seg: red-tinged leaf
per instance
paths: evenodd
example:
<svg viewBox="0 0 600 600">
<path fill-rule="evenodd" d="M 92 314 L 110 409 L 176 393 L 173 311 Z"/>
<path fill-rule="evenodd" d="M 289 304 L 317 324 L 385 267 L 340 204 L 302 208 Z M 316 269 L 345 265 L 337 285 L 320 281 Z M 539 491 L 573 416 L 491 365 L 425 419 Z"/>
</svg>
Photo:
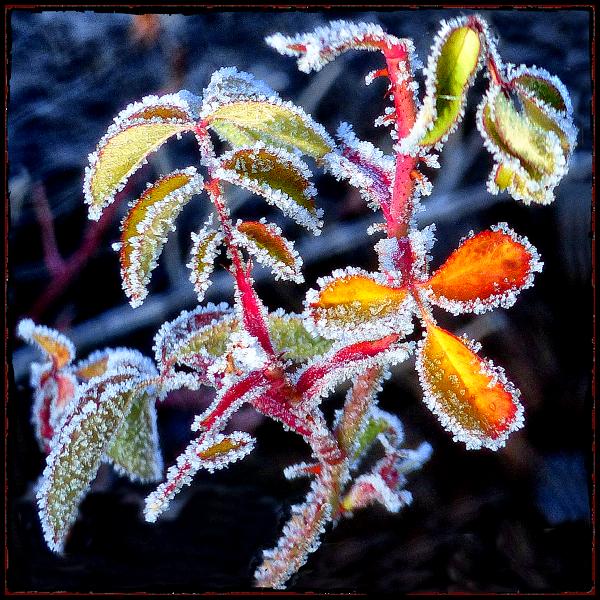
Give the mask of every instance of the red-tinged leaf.
<svg viewBox="0 0 600 600">
<path fill-rule="evenodd" d="M 253 281 L 250 276 L 251 266 L 249 265 L 246 272 L 241 265 L 235 268 L 236 292 L 236 305 L 240 307 L 241 317 L 245 330 L 252 336 L 256 338 L 265 352 L 270 355 L 275 354 L 270 340 L 268 328 L 266 321 L 267 317 L 267 312 L 255 291 L 253 285 Z"/>
<path fill-rule="evenodd" d="M 391 286 L 383 274 L 366 272 L 359 269 L 349 268 L 345 270 L 334 271 L 331 277 L 318 279 L 319 290 L 310 290 L 307 294 L 305 302 L 306 312 L 313 322 L 319 334 L 331 339 L 346 339 L 351 340 L 380 337 L 390 333 L 402 333 L 407 334 L 412 331 L 412 302 L 405 288 Z"/>
<path fill-rule="evenodd" d="M 255 441 L 250 435 L 244 432 L 235 432 L 229 435 L 202 435 L 188 445 L 186 449 L 177 459 L 177 464 L 169 468 L 167 475 L 167 480 L 146 498 L 144 513 L 147 522 L 155 522 L 160 514 L 168 508 L 170 502 L 183 487 L 190 484 L 193 476 L 201 469 L 206 469 L 211 473 L 243 458 L 253 450 Z"/>
<path fill-rule="evenodd" d="M 332 391 L 336 385 L 346 380 L 351 379 L 370 368 L 380 366 L 388 366 L 402 362 L 408 357 L 412 348 L 411 344 L 399 344 L 400 336 L 396 333 L 374 341 L 364 341 L 344 346 L 339 344 L 330 351 L 298 371 L 295 376 L 295 386 L 298 393 L 302 395 L 302 406 L 305 413 L 311 411 L 317 402 Z"/>
<path fill-rule="evenodd" d="M 506 378 L 502 370 L 479 356 L 461 339 L 429 322 L 424 340 L 420 343 L 417 355 L 417 366 L 427 405 L 438 417 L 443 426 L 453 434 L 455 440 L 464 442 L 469 450 L 485 447 L 495 450 L 505 445 L 508 435 L 523 425 L 523 409 L 518 399 L 520 394 Z"/>
<path fill-rule="evenodd" d="M 277 279 L 289 279 L 299 283 L 304 281 L 301 271 L 302 260 L 294 248 L 294 244 L 282 236 L 280 228 L 273 224 L 269 224 L 263 220 L 259 221 L 249 221 L 239 222 L 236 226 L 236 240 L 253 254 L 260 263 L 271 267 Z"/>
<path fill-rule="evenodd" d="M 266 42 L 281 54 L 296 57 L 300 57 L 297 62 L 299 70 L 308 73 L 312 71 L 318 71 L 325 65 L 333 60 L 339 55 L 349 50 L 362 50 L 387 52 L 394 46 L 400 44 L 404 41 L 386 33 L 379 25 L 368 23 L 354 23 L 346 21 L 333 21 L 324 27 L 319 27 L 311 32 L 299 34 L 292 37 L 277 33 L 266 38 Z"/>
<path fill-rule="evenodd" d="M 223 303 L 216 305 L 209 303 L 205 306 L 200 306 L 192 311 L 184 311 L 174 320 L 163 324 L 155 336 L 154 343 L 155 360 L 162 372 L 166 365 L 175 361 L 181 350 L 190 344 L 198 348 L 205 347 L 208 352 L 216 356 L 221 355 L 221 345 L 224 351 L 225 342 L 219 338 L 213 342 L 213 338 L 209 331 L 208 340 L 205 336 L 206 327 L 215 326 L 224 321 L 229 321 L 234 315 L 234 311 L 227 304 Z M 197 334 L 200 338 L 200 343 L 196 344 L 194 339 Z M 218 347 L 212 344 L 217 343 Z"/>
<path fill-rule="evenodd" d="M 384 368 L 376 366 L 368 369 L 356 377 L 352 387 L 347 393 L 343 408 L 337 415 L 334 432 L 341 448 L 346 454 L 356 460 L 361 453 L 364 445 L 365 449 L 368 444 L 361 444 L 360 440 L 364 437 L 363 433 L 368 424 L 370 412 L 376 399 L 377 392 L 380 391 L 384 373 Z"/>
<path fill-rule="evenodd" d="M 378 149 L 367 141 L 359 141 L 348 124 L 342 123 L 338 129 L 337 136 L 340 141 L 337 152 L 328 154 L 325 160 L 326 169 L 339 180 L 346 179 L 352 185 L 357 188 L 370 208 L 377 210 L 382 209 L 385 215 L 389 210 L 391 202 L 395 166 L 393 158 L 386 156 Z"/>
<path fill-rule="evenodd" d="M 431 292 L 429 296 L 431 301 L 455 314 L 466 312 L 481 313 L 497 306 L 508 307 L 515 303 L 518 292 L 533 285 L 534 273 L 542 268 L 537 252 L 526 239 L 519 237 L 503 223 L 469 238 L 462 243 L 423 286 Z"/>
<path fill-rule="evenodd" d="M 202 191 L 202 179 L 193 167 L 183 170 L 174 172 L 160 179 L 146 190 L 133 205 L 121 225 L 122 234 L 120 251 L 121 271 L 124 289 L 133 307 L 141 305 L 148 292 L 146 286 L 155 267 L 169 232 L 174 229 L 174 222 L 182 209 L 192 196 Z"/>
<path fill-rule="evenodd" d="M 56 369 L 61 369 L 70 363 L 73 359 L 75 355 L 75 349 L 71 341 L 57 331 L 41 325 L 37 325 L 30 319 L 24 319 L 19 323 L 17 332 L 20 338 L 28 343 L 36 345 L 53 364 Z"/>
<path fill-rule="evenodd" d="M 48 454 L 50 450 L 50 443 L 56 429 L 60 422 L 65 409 L 75 396 L 77 383 L 73 374 L 68 370 L 56 371 L 50 363 L 42 365 L 36 364 L 32 365 L 30 383 L 34 390 L 34 401 L 32 407 L 32 421 L 37 439 L 42 451 Z"/>
</svg>

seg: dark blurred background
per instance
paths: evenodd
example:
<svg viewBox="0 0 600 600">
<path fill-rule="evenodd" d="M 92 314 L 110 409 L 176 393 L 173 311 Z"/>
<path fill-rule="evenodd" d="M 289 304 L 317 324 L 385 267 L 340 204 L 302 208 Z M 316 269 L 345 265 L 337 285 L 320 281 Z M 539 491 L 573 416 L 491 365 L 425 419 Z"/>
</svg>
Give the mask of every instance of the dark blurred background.
<svg viewBox="0 0 600 600">
<path fill-rule="evenodd" d="M 270 33 L 307 31 L 336 18 L 377 22 L 399 37 L 412 37 L 424 63 L 440 19 L 471 13 L 465 10 L 215 12 L 201 9 L 192 14 L 141 14 L 12 10 L 9 14 L 8 190 L 10 211 L 8 305 L 9 348 L 8 451 L 8 589 L 12 591 L 135 591 L 190 592 L 248 589 L 262 549 L 273 546 L 292 505 L 306 494 L 306 482 L 286 482 L 281 469 L 308 456 L 302 441 L 247 409 L 234 425 L 252 431 L 258 440 L 257 448 L 246 460 L 212 476 L 201 472 L 156 525 L 145 524 L 140 510 L 151 487 L 135 485 L 103 468 L 83 504 L 64 557 L 54 556 L 45 546 L 36 512 L 33 487 L 44 466 L 30 423 L 29 363 L 38 356 L 13 338 L 15 322 L 26 315 L 62 331 L 76 342 L 79 357 L 104 346 L 130 345 L 151 356 L 152 338 L 162 322 L 195 305 L 186 267 L 190 232 L 200 227 L 208 209 L 204 196 L 187 206 L 152 278 L 149 296 L 141 308 L 131 310 L 121 289 L 117 256 L 111 249 L 127 202 L 121 200 L 103 229 L 88 223 L 81 190 L 86 159 L 118 111 L 142 96 L 186 89 L 199 94 L 215 69 L 230 65 L 253 73 L 287 98 L 301 105 L 332 133 L 342 119 L 353 124 L 358 135 L 392 151 L 388 131 L 372 125 L 383 109 L 384 82 L 364 86 L 364 74 L 382 64 L 378 54 L 350 52 L 314 75 L 299 74 L 292 59 L 275 54 L 262 40 Z M 555 592 L 591 589 L 592 361 L 591 212 L 592 184 L 590 14 L 589 10 L 480 10 L 499 37 L 499 51 L 505 62 L 536 64 L 559 76 L 571 94 L 579 136 L 571 167 L 550 207 L 525 206 L 504 196 L 490 196 L 484 185 L 492 164 L 474 125 L 474 112 L 486 82 L 481 75 L 471 91 L 465 122 L 444 147 L 440 170 L 427 173 L 436 184 L 418 224 L 437 223 L 434 269 L 471 229 L 477 231 L 504 220 L 539 249 L 545 266 L 534 287 L 521 294 L 516 306 L 479 316 L 458 318 L 436 313 L 441 324 L 482 341 L 482 353 L 502 366 L 521 391 L 527 422 L 501 452 L 469 451 L 453 441 L 423 404 L 413 359 L 395 370 L 379 399 L 382 407 L 402 417 L 410 447 L 427 439 L 434 448 L 433 459 L 409 479 L 415 502 L 395 516 L 373 506 L 325 533 L 323 544 L 291 583 L 291 589 L 322 591 Z M 376 269 L 376 257 L 365 228 L 377 219 L 351 187 L 317 174 L 318 202 L 325 210 L 325 229 L 319 238 L 310 237 L 259 199 L 232 189 L 231 202 L 238 216 L 267 216 L 295 240 L 304 260 L 305 286 L 274 282 L 267 272 L 257 271 L 258 291 L 271 309 L 300 310 L 304 293 L 320 276 L 347 265 Z M 210 399 L 207 394 L 176 393 L 159 408 L 159 424 L 166 465 L 172 464 L 191 436 L 189 425 Z M 131 198 L 153 177 L 197 161 L 192 137 L 166 144 L 134 178 L 123 194 Z M 207 300 L 231 300 L 231 286 L 223 268 L 218 268 Z M 342 392 L 325 401 L 327 414 L 340 405 Z M 50 241 L 54 229 L 62 264 Z"/>
</svg>

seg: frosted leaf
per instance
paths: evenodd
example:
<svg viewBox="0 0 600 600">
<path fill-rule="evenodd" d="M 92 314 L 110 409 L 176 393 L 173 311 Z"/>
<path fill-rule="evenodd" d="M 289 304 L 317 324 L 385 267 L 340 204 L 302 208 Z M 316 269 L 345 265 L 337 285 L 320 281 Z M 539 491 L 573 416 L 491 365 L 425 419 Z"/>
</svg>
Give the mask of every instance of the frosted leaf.
<svg viewBox="0 0 600 600">
<path fill-rule="evenodd" d="M 228 435 L 217 434 L 213 436 L 209 435 L 204 435 L 191 442 L 186 449 L 177 459 L 176 464 L 169 468 L 166 481 L 146 498 L 144 513 L 147 522 L 155 522 L 160 514 L 168 508 L 170 502 L 183 487 L 190 484 L 194 475 L 201 469 L 206 469 L 211 473 L 243 458 L 253 450 L 255 441 L 250 435 L 244 432 L 234 432 Z"/>
<path fill-rule="evenodd" d="M 315 335 L 308 330 L 301 315 L 287 314 L 281 309 L 269 315 L 268 320 L 270 336 L 276 353 L 283 353 L 283 359 L 300 363 L 325 353 L 331 348 L 332 342 L 322 337 Z"/>
<path fill-rule="evenodd" d="M 163 462 L 159 444 L 156 418 L 155 397 L 143 392 L 136 396 L 124 423 L 119 430 L 106 452 L 106 456 L 117 472 L 128 477 L 132 480 L 144 483 L 155 482 L 162 477 Z"/>
<path fill-rule="evenodd" d="M 499 306 L 507 308 L 513 305 L 519 292 L 532 286 L 535 273 L 541 271 L 543 265 L 535 248 L 524 238 L 519 236 L 503 222 L 496 226 L 468 238 L 451 255 L 424 285 L 428 300 L 454 314 L 469 312 L 479 314 Z"/>
<path fill-rule="evenodd" d="M 487 360 L 479 357 L 464 341 L 428 321 L 425 337 L 419 344 L 416 364 L 424 394 L 425 403 L 439 419 L 444 428 L 451 432 L 454 440 L 464 442 L 468 450 L 484 447 L 495 450 L 504 446 L 510 433 L 523 426 L 523 408 L 519 400 L 520 393 L 506 378 L 503 371 Z"/>
<path fill-rule="evenodd" d="M 393 287 L 387 277 L 381 273 L 369 273 L 360 269 L 350 267 L 344 270 L 335 270 L 331 277 L 321 278 L 317 281 L 319 290 L 310 289 L 305 298 L 306 315 L 319 334 L 330 339 L 345 339 L 350 341 L 361 339 L 374 339 L 392 333 L 400 333 L 407 335 L 413 331 L 412 317 L 414 310 L 412 298 L 403 287 Z"/>
<path fill-rule="evenodd" d="M 70 528 L 77 518 L 78 506 L 95 475 L 105 453 L 125 421 L 138 393 L 144 387 L 143 376 L 137 368 L 124 367 L 115 372 L 110 372 L 92 379 L 78 388 L 78 393 L 66 411 L 60 427 L 52 440 L 51 448 L 37 493 L 37 498 L 44 536 L 50 549 L 61 553 Z"/>
<path fill-rule="evenodd" d="M 358 141 L 349 124 L 341 123 L 337 132 L 339 144 L 337 149 L 324 157 L 325 169 L 338 180 L 346 179 L 354 187 L 358 189 L 370 208 L 377 210 L 390 205 L 394 178 L 395 164 L 393 158 L 386 155 L 370 143 L 365 141 Z"/>
<path fill-rule="evenodd" d="M 210 276 L 214 268 L 214 262 L 218 254 L 220 246 L 224 239 L 224 235 L 219 231 L 211 227 L 212 221 L 212 214 L 209 221 L 197 234 L 192 231 L 192 245 L 190 262 L 186 266 L 191 269 L 190 280 L 193 284 L 198 298 L 198 302 L 202 302 L 205 294 L 210 284 Z"/>
<path fill-rule="evenodd" d="M 30 384 L 34 391 L 34 400 L 32 405 L 31 418 L 32 425 L 41 450 L 47 454 L 50 450 L 50 443 L 61 420 L 65 409 L 72 400 L 76 392 L 77 382 L 71 370 L 67 369 L 56 371 L 49 363 L 41 364 L 32 362 Z"/>
<path fill-rule="evenodd" d="M 287 580 L 305 564 L 309 554 L 317 550 L 320 544 L 320 538 L 332 516 L 334 503 L 337 504 L 339 485 L 347 479 L 347 466 L 342 463 L 333 467 L 325 465 L 311 485 L 310 490 L 304 503 L 292 506 L 290 518 L 283 528 L 282 534 L 274 548 L 263 551 L 263 561 L 254 573 L 256 586 L 284 590 Z"/>
<path fill-rule="evenodd" d="M 485 23 L 478 17 L 464 17 L 442 22 L 429 55 L 427 68 L 423 71 L 426 77 L 425 88 L 425 97 L 416 117 L 415 123 L 408 135 L 400 141 L 399 152 L 414 156 L 435 145 L 438 149 L 456 129 L 463 117 L 466 101 L 466 93 L 482 64 L 482 58 L 485 53 L 481 50 L 485 43 Z"/>
<path fill-rule="evenodd" d="M 341 343 L 335 344 L 328 353 L 309 362 L 295 373 L 293 379 L 297 391 L 302 394 L 302 408 L 303 412 L 309 412 L 340 383 L 349 380 L 354 381 L 357 376 L 374 367 L 388 367 L 402 362 L 408 358 L 414 347 L 414 343 L 399 343 L 400 335 L 393 334 L 374 341 L 365 341 L 347 345 Z"/>
<path fill-rule="evenodd" d="M 348 390 L 343 407 L 337 414 L 334 430 L 335 435 L 341 448 L 352 460 L 356 460 L 362 452 L 360 440 L 364 438 L 364 431 L 369 419 L 370 412 L 376 400 L 377 394 L 382 389 L 381 385 L 384 378 L 384 368 L 376 366 L 368 369 L 363 373 L 358 374 L 354 379 L 352 387 Z"/>
<path fill-rule="evenodd" d="M 65 336 L 54 330 L 42 325 L 37 325 L 30 319 L 24 319 L 19 322 L 17 329 L 17 334 L 21 339 L 30 344 L 33 344 L 40 349 L 46 358 L 53 362 L 54 366 L 59 370 L 69 364 L 74 359 L 75 353 L 75 349 L 73 343 Z"/>
<path fill-rule="evenodd" d="M 529 110 L 519 111 L 511 99 L 506 97 L 499 86 L 491 85 L 477 112 L 477 126 L 483 138 L 484 144 L 493 157 L 496 164 L 488 183 L 488 189 L 492 194 L 507 189 L 512 197 L 527 204 L 532 203 L 549 204 L 554 200 L 554 189 L 566 173 L 568 160 L 572 146 L 570 141 L 561 140 L 562 131 L 557 124 L 555 128 L 550 121 L 542 121 L 542 113 L 536 118 L 532 111 L 538 111 L 536 105 L 524 98 L 523 106 L 529 106 Z"/>
<path fill-rule="evenodd" d="M 121 224 L 121 249 L 120 253 L 121 269 L 124 290 L 134 308 L 140 306 L 148 293 L 146 288 L 170 231 L 175 229 L 174 222 L 183 208 L 194 194 L 200 193 L 203 188 L 203 180 L 193 167 L 171 173 L 161 178 L 146 190 L 133 205 Z"/>
<path fill-rule="evenodd" d="M 291 37 L 278 33 L 267 37 L 265 41 L 281 54 L 296 57 L 300 57 L 297 62 L 299 70 L 306 73 L 319 70 L 346 50 L 357 49 L 372 51 L 383 51 L 401 43 L 400 39 L 386 33 L 379 25 L 363 22 L 355 23 L 339 20 L 330 22 L 327 26 L 317 28 L 312 32 L 300 34 Z"/>
<path fill-rule="evenodd" d="M 238 221 L 234 230 L 234 243 L 245 248 L 262 264 L 270 267 L 276 279 L 292 280 L 296 283 L 302 283 L 304 279 L 301 272 L 302 259 L 294 248 L 293 242 L 283 237 L 281 229 L 276 224 L 268 224 L 264 218 L 259 221 Z"/>
<path fill-rule="evenodd" d="M 260 141 L 271 147 L 280 148 L 292 152 L 296 150 L 319 160 L 333 149 L 334 144 L 327 132 L 304 111 L 290 102 L 284 102 L 278 96 L 274 95 L 267 98 L 250 98 L 231 100 L 225 97 L 216 102 L 204 106 L 202 114 L 204 124 L 214 130 L 224 140 L 235 146 L 250 146 Z"/>
<path fill-rule="evenodd" d="M 204 112 L 207 112 L 207 106 L 213 107 L 223 103 L 246 99 L 254 99 L 261 100 L 271 97 L 277 97 L 277 94 L 264 82 L 255 78 L 252 74 L 237 70 L 235 67 L 225 67 L 218 70 L 212 74 L 209 84 L 203 91 L 202 97 L 204 105 Z"/>
<path fill-rule="evenodd" d="M 320 234 L 322 210 L 316 208 L 314 198 L 317 192 L 310 179 L 312 175 L 304 162 L 286 150 L 266 147 L 261 141 L 251 147 L 238 149 L 224 154 L 220 157 L 214 172 L 215 177 L 244 188 L 263 197 L 270 204 L 277 207 L 285 214 L 317 235 Z"/>
<path fill-rule="evenodd" d="M 183 123 L 193 123 L 198 117 L 199 102 L 200 98 L 185 90 L 178 92 L 161 96 L 151 95 L 144 97 L 141 101 L 130 104 L 115 117 L 113 126 L 116 131 L 133 121 L 142 120 L 150 122 L 158 119 Z"/>
<path fill-rule="evenodd" d="M 149 96 L 129 106 L 117 116 L 105 135 L 100 141 L 95 152 L 89 155 L 89 164 L 86 168 L 83 189 L 86 202 L 89 206 L 89 218 L 95 220 L 99 219 L 104 209 L 113 202 L 117 193 L 123 189 L 130 176 L 144 164 L 149 154 L 155 151 L 171 137 L 194 129 L 196 116 L 185 98 L 176 94 L 161 97 Z"/>
<path fill-rule="evenodd" d="M 187 337 L 205 326 L 210 325 L 227 316 L 233 314 L 233 310 L 225 303 L 216 304 L 208 303 L 204 306 L 199 306 L 192 311 L 183 311 L 173 320 L 164 323 L 155 336 L 153 349 L 156 362 L 161 367 L 170 361 L 175 353 L 174 349 Z"/>
</svg>

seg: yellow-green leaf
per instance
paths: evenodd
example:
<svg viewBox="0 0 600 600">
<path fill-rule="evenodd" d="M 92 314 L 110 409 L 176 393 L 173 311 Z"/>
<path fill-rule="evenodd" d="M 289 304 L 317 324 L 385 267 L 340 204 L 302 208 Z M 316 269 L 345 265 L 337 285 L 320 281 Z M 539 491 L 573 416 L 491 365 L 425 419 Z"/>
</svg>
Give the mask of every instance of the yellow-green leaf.
<svg viewBox="0 0 600 600">
<path fill-rule="evenodd" d="M 132 405 L 139 373 L 133 369 L 123 369 L 92 380 L 81 389 L 77 403 L 66 416 L 62 426 L 52 441 L 51 449 L 37 494 L 37 498 L 44 535 L 49 547 L 56 552 L 61 552 L 70 529 L 77 517 L 78 506 L 95 476 L 105 452 L 123 423 Z"/>
<path fill-rule="evenodd" d="M 324 354 L 331 349 L 332 341 L 310 333 L 304 325 L 302 318 L 296 315 L 286 315 L 282 313 L 274 313 L 269 315 L 268 322 L 269 330 L 272 342 L 276 352 L 285 352 L 284 358 L 290 360 L 297 362 L 303 362 L 318 355 Z"/>
<path fill-rule="evenodd" d="M 333 143 L 323 128 L 315 123 L 305 112 L 290 103 L 285 103 L 276 98 L 269 100 L 246 99 L 219 105 L 206 119 L 209 125 L 226 140 L 235 145 L 242 140 L 247 144 L 248 137 L 254 141 L 262 141 L 270 145 L 291 150 L 296 148 L 318 160 L 333 149 Z"/>
<path fill-rule="evenodd" d="M 127 476 L 133 480 L 145 483 L 159 480 L 162 475 L 163 463 L 159 446 L 156 419 L 155 399 L 143 391 L 134 395 L 129 413 L 107 450 L 107 456 L 117 471 Z"/>
<path fill-rule="evenodd" d="M 86 169 L 84 188 L 86 202 L 89 206 L 89 218 L 98 221 L 104 208 L 113 202 L 116 194 L 124 186 L 128 179 L 144 162 L 149 154 L 155 151 L 172 136 L 177 135 L 192 128 L 193 123 L 155 119 L 151 121 L 139 120 L 131 122 L 126 120 L 118 126 L 113 126 L 101 140 L 95 153 L 89 156 L 90 164 Z"/>
<path fill-rule="evenodd" d="M 443 141 L 454 129 L 462 117 L 468 88 L 477 70 L 482 45 L 479 33 L 469 26 L 452 27 L 446 25 L 438 35 L 432 51 L 432 60 L 429 65 L 429 73 L 427 81 L 427 97 L 430 99 L 424 102 L 424 111 L 430 111 L 433 104 L 435 108 L 430 114 L 432 119 L 424 123 L 422 119 L 417 118 L 417 122 L 429 128 L 419 142 L 420 146 L 430 146 Z"/>
</svg>

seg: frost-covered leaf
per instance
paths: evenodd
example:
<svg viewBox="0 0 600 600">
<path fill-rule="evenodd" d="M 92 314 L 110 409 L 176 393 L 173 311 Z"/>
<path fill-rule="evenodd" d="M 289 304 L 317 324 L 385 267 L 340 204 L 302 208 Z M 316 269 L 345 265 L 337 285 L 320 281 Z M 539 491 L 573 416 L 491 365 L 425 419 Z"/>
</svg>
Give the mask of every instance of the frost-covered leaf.
<svg viewBox="0 0 600 600">
<path fill-rule="evenodd" d="M 106 452 L 108 458 L 118 472 L 135 481 L 139 481 L 144 483 L 157 481 L 162 475 L 163 463 L 159 444 L 156 419 L 155 397 L 144 391 L 134 396 L 131 408 L 124 422 Z"/>
<path fill-rule="evenodd" d="M 251 147 L 242 148 L 223 154 L 219 159 L 218 166 L 213 176 L 244 188 L 265 198 L 268 203 L 277 207 L 285 214 L 303 226 L 317 234 L 322 224 L 320 218 L 323 212 L 315 207 L 314 198 L 316 191 L 310 179 L 311 174 L 306 165 L 296 156 L 282 149 L 269 148 L 259 141 Z"/>
<path fill-rule="evenodd" d="M 251 262 L 245 268 L 241 266 L 236 267 L 234 275 L 236 284 L 235 295 L 235 306 L 239 319 L 248 335 L 256 339 L 264 351 L 268 354 L 272 356 L 274 352 L 270 338 L 267 323 L 268 314 L 265 307 L 254 288 L 254 281 L 251 276 Z"/>
<path fill-rule="evenodd" d="M 89 219 L 99 220 L 104 208 L 113 202 L 116 193 L 122 189 L 131 175 L 145 162 L 148 155 L 156 150 L 171 137 L 193 129 L 195 125 L 195 113 L 181 94 L 172 94 L 163 97 L 149 96 L 137 103 L 132 104 L 120 113 L 99 143 L 95 152 L 89 156 L 89 165 L 86 169 L 84 184 L 85 201 L 89 206 Z"/>
<path fill-rule="evenodd" d="M 383 274 L 371 273 L 355 268 L 334 271 L 331 277 L 320 278 L 317 282 L 320 287 L 319 291 L 312 289 L 307 294 L 305 302 L 307 315 L 313 322 L 319 334 L 331 339 L 371 339 L 395 332 L 407 334 L 412 331 L 412 301 L 405 288 L 391 287 Z"/>
<path fill-rule="evenodd" d="M 423 286 L 430 291 L 429 298 L 432 302 L 455 314 L 467 312 L 481 313 L 499 306 L 507 308 L 515 303 L 518 292 L 533 285 L 534 273 L 541 271 L 542 265 L 536 250 L 525 238 L 521 238 L 504 223 L 466 239 Z"/>
<path fill-rule="evenodd" d="M 337 132 L 339 143 L 337 150 L 325 156 L 325 164 L 326 170 L 339 180 L 346 179 L 353 186 L 357 188 L 370 208 L 374 210 L 382 209 L 385 211 L 390 205 L 394 180 L 395 162 L 393 158 L 385 155 L 377 148 L 368 142 L 358 140 L 349 124 L 341 123 Z"/>
<path fill-rule="evenodd" d="M 77 382 L 73 374 L 69 369 L 55 370 L 50 363 L 40 364 L 35 362 L 31 366 L 31 373 L 30 384 L 34 391 L 34 399 L 31 414 L 31 419 L 38 442 L 41 450 L 47 454 L 50 452 L 50 443 L 61 420 L 64 411 L 74 397 L 77 386 Z"/>
<path fill-rule="evenodd" d="M 523 109 L 519 110 L 511 96 L 507 94 L 498 86 L 492 85 L 479 108 L 477 122 L 485 144 L 496 162 L 492 176 L 488 182 L 488 188 L 493 194 L 506 188 L 515 199 L 544 204 L 552 202 L 554 198 L 553 190 L 567 171 L 567 164 L 575 142 L 575 130 L 571 123 L 567 125 L 568 118 L 559 116 L 554 118 L 525 95 L 520 98 Z"/>
<path fill-rule="evenodd" d="M 198 298 L 198 302 L 202 302 L 207 289 L 210 285 L 210 276 L 214 268 L 214 262 L 218 254 L 220 246 L 224 239 L 223 233 L 211 227 L 212 221 L 212 214 L 209 222 L 204 226 L 198 234 L 192 232 L 192 245 L 190 261 L 186 266 L 191 269 L 190 279 L 193 284 Z"/>
<path fill-rule="evenodd" d="M 171 173 L 161 178 L 145 190 L 138 200 L 133 203 L 121 226 L 122 232 L 120 250 L 121 272 L 124 289 L 133 307 L 141 305 L 148 292 L 146 286 L 155 267 L 169 232 L 175 229 L 174 223 L 180 212 L 193 195 L 202 192 L 202 179 L 193 167 Z"/>
<path fill-rule="evenodd" d="M 317 550 L 320 545 L 320 537 L 324 531 L 326 525 L 332 518 L 334 507 L 338 501 L 340 487 L 347 480 L 347 467 L 345 462 L 332 467 L 324 465 L 313 482 L 305 502 L 291 507 L 291 516 L 283 528 L 282 534 L 274 548 L 263 551 L 263 561 L 254 574 L 256 586 L 277 589 L 283 589 L 289 577 L 295 573 L 306 563 L 309 554 Z"/>
<path fill-rule="evenodd" d="M 77 396 L 71 403 L 51 444 L 51 449 L 37 494 L 38 505 L 45 539 L 52 550 L 61 552 L 68 533 L 77 516 L 79 504 L 96 474 L 104 454 L 118 433 L 143 386 L 143 377 L 139 370 L 131 367 L 123 367 L 117 371 L 109 372 L 79 387 Z"/>
<path fill-rule="evenodd" d="M 443 426 L 453 434 L 454 440 L 465 442 L 467 449 L 489 448 L 495 450 L 504 446 L 510 433 L 523 426 L 523 408 L 519 401 L 519 392 L 506 378 L 503 371 L 488 360 L 479 357 L 466 341 L 428 321 L 425 338 L 420 342 L 417 354 L 417 366 L 426 404 L 439 419 Z"/>
<path fill-rule="evenodd" d="M 273 224 L 269 224 L 262 218 L 260 221 L 238 221 L 235 227 L 234 234 L 235 241 L 254 255 L 258 262 L 271 267 L 276 279 L 282 279 L 291 280 L 297 283 L 302 283 L 304 279 L 301 273 L 302 260 L 294 248 L 293 243 L 283 237 L 281 229 Z"/>
<path fill-rule="evenodd" d="M 265 41 L 281 54 L 291 56 L 300 57 L 297 62 L 299 70 L 308 73 L 312 71 L 318 71 L 342 53 L 349 50 L 385 51 L 402 42 L 397 38 L 388 34 L 378 25 L 364 22 L 356 23 L 339 20 L 330 22 L 327 26 L 317 28 L 311 32 L 289 36 L 278 33 L 267 37 Z"/>
<path fill-rule="evenodd" d="M 228 435 L 217 434 L 213 436 L 202 435 L 188 445 L 186 449 L 177 459 L 176 464 L 169 468 L 166 481 L 146 498 L 144 513 L 147 522 L 155 522 L 160 514 L 168 508 L 170 502 L 183 486 L 190 484 L 194 475 L 201 469 L 206 469 L 211 473 L 245 457 L 254 448 L 255 440 L 249 434 L 242 432 L 234 432 Z"/>
<path fill-rule="evenodd" d="M 43 353 L 45 357 L 51 361 L 56 369 L 61 369 L 70 363 L 73 359 L 75 355 L 75 349 L 73 343 L 65 336 L 54 330 L 42 325 L 37 325 L 30 319 L 24 319 L 19 322 L 17 330 L 18 336 L 26 342 L 37 346 Z"/>
<path fill-rule="evenodd" d="M 318 355 L 326 353 L 332 347 L 332 342 L 322 337 L 313 334 L 308 331 L 301 316 L 292 314 L 286 314 L 282 309 L 269 315 L 268 321 L 270 334 L 276 353 L 284 353 L 284 359 L 296 362 L 303 362 Z"/>
<path fill-rule="evenodd" d="M 403 154 L 415 154 L 418 148 L 428 148 L 435 145 L 439 147 L 456 128 L 463 117 L 467 91 L 473 80 L 481 63 L 482 47 L 482 36 L 469 17 L 444 22 L 437 35 L 430 53 L 426 72 L 426 94 L 416 119 L 415 124 L 409 135 L 400 142 Z"/>
<path fill-rule="evenodd" d="M 376 399 L 377 393 L 382 390 L 381 385 L 384 378 L 384 371 L 382 367 L 375 366 L 368 369 L 356 377 L 351 388 L 347 392 L 343 408 L 337 412 L 334 432 L 341 448 L 352 460 L 357 460 L 371 441 L 361 442 L 368 437 L 367 429 L 369 429 L 370 415 Z"/>
<path fill-rule="evenodd" d="M 223 303 L 216 305 L 209 303 L 205 306 L 200 306 L 192 311 L 184 311 L 174 320 L 163 324 L 154 338 L 154 345 L 155 359 L 161 372 L 165 371 L 173 364 L 177 362 L 191 366 L 196 363 L 196 355 L 204 355 L 209 363 L 225 352 L 227 341 L 231 334 L 237 327 L 234 311 L 227 304 Z"/>
<path fill-rule="evenodd" d="M 396 444 L 402 443 L 404 437 L 402 424 L 397 417 L 378 408 L 372 407 L 369 412 L 361 429 L 357 431 L 353 448 L 352 458 L 356 461 L 360 459 L 376 441 L 381 434 L 388 434 L 395 439 Z"/>
<path fill-rule="evenodd" d="M 204 122 L 218 133 L 220 137 L 234 145 L 248 145 L 252 142 L 261 141 L 267 145 L 290 150 L 296 149 L 316 159 L 320 159 L 334 148 L 333 142 L 325 130 L 300 108 L 274 95 L 264 99 L 251 98 L 231 101 L 224 97 L 221 103 L 216 102 L 206 106 L 203 110 Z"/>
<path fill-rule="evenodd" d="M 211 108 L 215 108 L 223 103 L 246 99 L 266 100 L 270 97 L 278 95 L 267 84 L 262 81 L 257 79 L 250 73 L 239 71 L 234 67 L 223 67 L 212 74 L 209 84 L 203 91 L 202 99 L 204 112 L 210 112 Z"/>
<path fill-rule="evenodd" d="M 351 379 L 373 367 L 389 366 L 400 363 L 408 358 L 414 343 L 399 343 L 400 335 L 392 334 L 373 341 L 363 341 L 348 345 L 338 343 L 326 354 L 318 357 L 299 370 L 294 376 L 296 390 L 303 396 L 303 411 L 307 412 L 313 409 L 316 403 L 322 398 L 327 396 L 338 384 Z"/>
</svg>

